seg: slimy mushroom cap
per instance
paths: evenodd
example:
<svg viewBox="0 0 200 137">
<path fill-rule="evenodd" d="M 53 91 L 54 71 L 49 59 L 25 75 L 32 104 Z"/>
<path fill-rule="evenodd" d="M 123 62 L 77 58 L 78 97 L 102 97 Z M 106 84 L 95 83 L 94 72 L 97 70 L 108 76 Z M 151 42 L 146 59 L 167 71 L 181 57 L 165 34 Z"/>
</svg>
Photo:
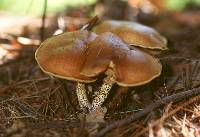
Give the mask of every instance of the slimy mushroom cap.
<svg viewBox="0 0 200 137">
<path fill-rule="evenodd" d="M 127 87 L 143 85 L 149 82 L 160 75 L 162 70 L 162 66 L 159 61 L 159 60 L 148 54 L 136 48 L 130 49 L 128 45 L 122 41 L 119 37 L 114 34 L 107 32 L 108 33 L 104 33 L 99 36 L 94 40 L 88 44 L 87 56 L 84 64 L 82 69 L 81 70 L 81 74 L 86 76 L 93 77 L 94 77 L 101 73 L 104 73 L 108 75 L 113 75 L 113 79 L 118 85 Z"/>
<path fill-rule="evenodd" d="M 54 36 L 44 41 L 37 50 L 35 54 L 35 56 L 36 60 L 40 67 L 44 72 L 53 76 L 65 79 L 70 80 L 81 82 L 85 82 L 86 83 L 95 81 L 95 78 L 93 78 L 80 74 L 81 69 L 86 57 L 85 53 L 87 49 L 86 45 L 97 37 L 98 36 L 94 33 L 86 31 L 76 31 L 74 32 L 69 32 Z"/>
<path fill-rule="evenodd" d="M 135 22 L 121 21 L 112 20 L 108 20 L 102 22 L 93 29 L 94 32 L 98 34 L 101 34 L 105 32 L 111 32 L 115 34 L 125 41 L 127 44 L 144 48 L 153 49 L 167 50 L 168 49 L 166 45 L 167 45 L 167 39 L 162 36 L 155 30 L 154 29 L 149 27 Z"/>
</svg>

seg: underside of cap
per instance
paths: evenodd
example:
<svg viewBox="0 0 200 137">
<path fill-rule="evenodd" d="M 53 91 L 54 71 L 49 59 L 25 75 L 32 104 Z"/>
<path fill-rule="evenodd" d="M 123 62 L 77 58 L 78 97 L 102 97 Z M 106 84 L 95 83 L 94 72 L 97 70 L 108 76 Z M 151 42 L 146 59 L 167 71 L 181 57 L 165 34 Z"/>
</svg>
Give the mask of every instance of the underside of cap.
<svg viewBox="0 0 200 137">
<path fill-rule="evenodd" d="M 138 49 L 134 48 L 131 50 L 128 45 L 123 42 L 119 37 L 114 34 L 110 33 L 104 33 L 98 37 L 88 45 L 87 56 L 84 64 L 82 69 L 81 70 L 81 74 L 93 77 L 99 75 L 97 74 L 108 72 L 106 71 L 111 70 L 114 78 L 115 78 L 116 83 L 122 86 L 129 87 L 133 86 L 137 86 L 145 84 L 149 82 L 160 75 L 162 70 L 162 67 L 160 63 L 157 59 Z M 114 65 L 109 65 L 112 64 Z"/>
<path fill-rule="evenodd" d="M 58 35 L 50 38 L 44 41 L 37 50 L 35 54 L 35 57 L 37 62 L 42 70 L 46 73 L 53 76 L 65 79 L 70 80 L 81 82 L 85 82 L 87 83 L 95 81 L 97 79 L 90 77 L 79 74 L 86 57 L 85 51 L 86 53 L 87 48 L 87 44 L 96 38 L 98 36 L 94 33 L 93 33 L 86 31 L 76 31 L 74 32 L 69 32 Z"/>
<path fill-rule="evenodd" d="M 149 27 L 135 22 L 122 21 L 110 20 L 106 20 L 108 21 L 104 21 L 98 25 L 99 26 L 94 27 L 93 31 L 98 34 L 101 34 L 105 32 L 111 32 L 115 34 L 124 40 L 127 44 L 144 48 L 153 49 L 167 50 L 167 42 L 166 38 L 161 35 L 155 30 L 154 29 Z"/>
</svg>

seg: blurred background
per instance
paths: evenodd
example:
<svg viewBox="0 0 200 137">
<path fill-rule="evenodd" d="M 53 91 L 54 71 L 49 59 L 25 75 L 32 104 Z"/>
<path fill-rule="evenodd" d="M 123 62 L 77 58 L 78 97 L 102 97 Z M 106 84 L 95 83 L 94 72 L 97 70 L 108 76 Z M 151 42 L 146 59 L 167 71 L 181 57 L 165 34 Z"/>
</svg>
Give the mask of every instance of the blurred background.
<svg viewBox="0 0 200 137">
<path fill-rule="evenodd" d="M 161 16 L 167 13 L 173 13 L 173 16 L 177 16 L 177 14 L 182 11 L 189 8 L 197 9 L 200 5 L 200 0 L 0 0 L 0 28 L 1 32 L 11 32 L 16 34 L 20 34 L 25 29 L 26 31 L 30 29 L 33 30 L 41 25 L 39 20 L 43 14 L 45 5 L 45 1 L 47 2 L 46 15 L 48 18 L 46 23 L 46 27 L 51 26 L 51 29 L 57 29 L 54 27 L 64 28 L 70 31 L 83 24 L 90 18 L 95 15 L 105 18 L 117 19 L 122 20 L 138 20 L 139 17 Z M 189 19 L 185 18 L 186 22 L 193 22 L 190 24 L 195 25 L 196 17 L 194 20 L 193 15 Z M 51 35 L 53 30 L 49 30 L 47 34 Z M 184 20 L 182 16 L 178 17 Z M 189 16 L 188 14 L 183 16 Z"/>
<path fill-rule="evenodd" d="M 115 1 L 111 0 L 113 2 L 117 2 L 121 1 L 121 3 L 127 3 L 131 6 L 137 8 L 139 8 L 144 12 L 148 13 L 161 11 L 172 10 L 182 10 L 187 7 L 188 4 L 192 4 L 198 6 L 200 5 L 200 0 L 114 0 Z M 5 12 L 10 14 L 13 15 L 23 15 L 40 16 L 42 15 L 43 7 L 44 0 L 1 0 L 0 3 L 0 8 L 1 12 Z M 58 12 L 61 12 L 69 8 L 83 6 L 91 6 L 96 4 L 94 3 L 103 3 L 109 0 L 71 0 L 73 1 L 65 0 L 48 0 L 48 7 L 47 11 L 49 15 L 54 15 Z"/>
<path fill-rule="evenodd" d="M 0 48 L 4 47 L 4 50 L 10 48 L 25 48 L 21 45 L 26 45 L 37 48 L 41 40 L 51 36 L 57 34 L 67 31 L 73 31 L 77 30 L 82 26 L 88 22 L 91 18 L 97 15 L 102 19 L 108 19 L 123 20 L 136 21 L 152 27 L 156 29 L 161 33 L 166 35 L 172 32 L 178 32 L 179 29 L 188 28 L 197 28 L 200 24 L 200 0 L 1 0 L 0 3 Z M 5 55 L 3 54 L 8 52 L 2 51 L 0 59 L 4 58 Z M 197 47 L 198 51 L 200 49 Z"/>
<path fill-rule="evenodd" d="M 21 45 L 28 45 L 32 47 L 35 45 L 36 48 L 42 40 L 53 35 L 61 33 L 67 31 L 73 31 L 77 30 L 82 26 L 88 22 L 91 18 L 97 15 L 102 19 L 108 19 L 123 20 L 136 21 L 152 27 L 156 29 L 161 33 L 165 33 L 178 32 L 177 30 L 184 28 L 195 28 L 200 26 L 200 0 L 0 0 L 0 46 L 7 50 L 9 46 L 9 48 L 18 48 L 25 47 Z M 6 55 L 1 55 L 0 59 Z M 2 50 L 2 54 L 7 52 L 3 51 Z"/>
</svg>

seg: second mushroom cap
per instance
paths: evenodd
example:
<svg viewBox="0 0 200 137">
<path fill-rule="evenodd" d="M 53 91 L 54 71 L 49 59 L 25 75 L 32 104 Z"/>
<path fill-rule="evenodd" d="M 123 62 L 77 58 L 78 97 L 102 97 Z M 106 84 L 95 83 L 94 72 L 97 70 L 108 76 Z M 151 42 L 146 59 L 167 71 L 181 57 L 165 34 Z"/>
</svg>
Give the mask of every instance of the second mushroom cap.
<svg viewBox="0 0 200 137">
<path fill-rule="evenodd" d="M 98 34 L 101 34 L 107 32 L 111 32 L 115 34 L 128 44 L 131 45 L 149 49 L 155 49 L 166 50 L 168 49 L 166 45 L 167 45 L 167 40 L 154 29 L 150 27 L 134 22 L 126 21 L 108 20 L 104 21 L 103 20 L 100 24 L 93 28 L 93 31 Z"/>
</svg>

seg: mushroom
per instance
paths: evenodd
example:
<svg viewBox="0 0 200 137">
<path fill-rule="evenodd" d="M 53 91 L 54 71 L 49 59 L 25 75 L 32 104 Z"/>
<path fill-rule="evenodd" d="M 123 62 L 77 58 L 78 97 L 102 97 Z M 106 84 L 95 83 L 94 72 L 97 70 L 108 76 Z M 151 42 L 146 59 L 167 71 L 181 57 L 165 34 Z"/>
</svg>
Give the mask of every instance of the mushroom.
<svg viewBox="0 0 200 137">
<path fill-rule="evenodd" d="M 108 32 L 100 35 L 88 44 L 88 47 L 86 59 L 82 69 L 81 70 L 81 74 L 85 76 L 92 77 L 96 77 L 100 74 L 104 73 L 106 76 L 103 81 L 103 83 L 97 95 L 93 100 L 90 109 L 91 111 L 95 111 L 99 106 L 101 106 L 104 101 L 109 93 L 110 90 L 115 83 L 119 85 L 119 86 L 128 87 L 140 86 L 149 82 L 161 74 L 162 66 L 159 61 L 159 60 L 148 54 L 138 49 L 133 47 L 132 49 L 125 43 L 116 35 L 112 33 Z"/>
<path fill-rule="evenodd" d="M 121 38 L 114 34 L 109 32 L 102 34 L 98 36 L 93 32 L 89 32 L 85 30 L 85 31 L 68 32 L 55 36 L 44 41 L 35 53 L 35 57 L 41 69 L 46 73 L 52 75 L 56 77 L 63 78 L 69 80 L 77 81 L 78 83 L 76 87 L 76 90 L 80 106 L 82 109 L 87 108 L 92 112 L 96 111 L 102 104 L 107 97 L 111 88 L 115 83 L 121 86 L 126 87 L 130 87 L 142 85 L 147 83 L 157 77 L 161 74 L 162 66 L 159 61 L 159 60 L 148 54 L 134 47 L 130 49 L 129 45 L 124 42 Z M 107 76 L 103 79 L 103 83 L 98 93 L 93 100 L 91 105 L 87 99 L 85 87 L 83 83 L 88 83 L 93 82 L 98 79 L 98 75 L 103 74 Z"/>
<path fill-rule="evenodd" d="M 54 36 L 44 41 L 37 50 L 35 54 L 35 56 L 36 60 L 39 65 L 40 68 L 46 73 L 53 76 L 64 79 L 69 80 L 76 81 L 78 82 L 76 86 L 76 93 L 78 98 L 79 104 L 82 109 L 86 107 L 89 107 L 89 102 L 86 95 L 85 85 L 82 83 L 89 83 L 95 81 L 95 78 L 90 77 L 80 74 L 82 66 L 84 62 L 86 55 L 85 53 L 87 49 L 86 45 L 97 37 L 98 36 L 94 33 L 85 30 L 81 31 L 69 32 Z"/>
<path fill-rule="evenodd" d="M 93 28 L 93 31 L 98 34 L 101 34 L 105 32 L 111 32 L 117 35 L 118 36 L 128 44 L 144 48 L 151 49 L 167 50 L 168 49 L 166 45 L 167 45 L 167 40 L 162 36 L 155 30 L 154 29 L 144 25 L 134 22 L 126 21 L 108 20 L 106 21 L 102 21 L 100 24 Z"/>
</svg>

